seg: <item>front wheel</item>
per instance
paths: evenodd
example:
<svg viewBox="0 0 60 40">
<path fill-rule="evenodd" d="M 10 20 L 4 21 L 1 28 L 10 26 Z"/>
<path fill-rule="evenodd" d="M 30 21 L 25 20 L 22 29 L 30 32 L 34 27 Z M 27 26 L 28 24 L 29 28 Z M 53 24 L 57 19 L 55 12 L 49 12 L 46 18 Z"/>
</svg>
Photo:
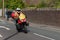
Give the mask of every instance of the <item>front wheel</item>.
<svg viewBox="0 0 60 40">
<path fill-rule="evenodd" d="M 16 29 L 19 33 L 20 31 L 20 30 L 17 26 Z"/>
<path fill-rule="evenodd" d="M 27 27 L 25 25 L 24 29 L 24 33 L 28 33 Z"/>
<path fill-rule="evenodd" d="M 19 24 L 16 24 L 16 29 L 19 33 L 21 31 L 20 26 Z"/>
</svg>

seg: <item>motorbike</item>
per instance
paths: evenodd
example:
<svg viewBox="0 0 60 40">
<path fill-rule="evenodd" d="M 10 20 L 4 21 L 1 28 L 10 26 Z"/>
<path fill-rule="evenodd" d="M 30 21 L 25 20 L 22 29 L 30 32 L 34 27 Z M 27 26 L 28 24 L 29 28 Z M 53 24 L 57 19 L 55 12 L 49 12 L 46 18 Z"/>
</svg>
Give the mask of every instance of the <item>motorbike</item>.
<svg viewBox="0 0 60 40">
<path fill-rule="evenodd" d="M 29 24 L 26 20 L 26 19 L 19 20 L 18 18 L 18 21 L 16 25 L 16 28 L 18 32 L 24 31 L 22 32 L 27 33 L 28 33 L 27 26 L 29 26 Z"/>
</svg>

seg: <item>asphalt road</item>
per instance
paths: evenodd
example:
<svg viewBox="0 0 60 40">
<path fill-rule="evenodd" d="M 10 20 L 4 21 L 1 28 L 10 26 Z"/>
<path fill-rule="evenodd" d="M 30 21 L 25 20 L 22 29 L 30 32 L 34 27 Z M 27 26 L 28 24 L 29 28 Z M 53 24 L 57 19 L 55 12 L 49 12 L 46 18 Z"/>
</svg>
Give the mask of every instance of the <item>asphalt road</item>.
<svg viewBox="0 0 60 40">
<path fill-rule="evenodd" d="M 43 29 L 39 28 L 37 28 L 29 26 L 28 29 L 29 32 L 26 34 L 22 32 L 18 33 L 16 30 L 15 25 L 13 23 L 9 22 L 2 20 L 4 21 L 0 21 L 0 40 L 60 40 L 60 33 L 53 31 Z"/>
</svg>

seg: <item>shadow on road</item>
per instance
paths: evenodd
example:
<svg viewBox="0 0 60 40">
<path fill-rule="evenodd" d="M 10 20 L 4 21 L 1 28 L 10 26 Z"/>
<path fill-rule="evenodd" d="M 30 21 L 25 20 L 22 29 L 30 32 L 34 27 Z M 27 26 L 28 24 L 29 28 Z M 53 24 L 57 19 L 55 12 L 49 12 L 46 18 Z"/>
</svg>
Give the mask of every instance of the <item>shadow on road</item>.
<svg viewBox="0 0 60 40">
<path fill-rule="evenodd" d="M 13 37 L 19 33 L 23 32 L 22 30 L 21 32 L 17 32 L 6 38 L 3 40 L 8 40 L 8 39 Z M 30 32 L 30 30 L 27 31 Z M 26 32 L 25 34 L 27 34 Z"/>
<path fill-rule="evenodd" d="M 3 40 L 7 40 L 12 37 L 18 34 L 20 32 L 17 32 L 8 37 Z"/>
</svg>

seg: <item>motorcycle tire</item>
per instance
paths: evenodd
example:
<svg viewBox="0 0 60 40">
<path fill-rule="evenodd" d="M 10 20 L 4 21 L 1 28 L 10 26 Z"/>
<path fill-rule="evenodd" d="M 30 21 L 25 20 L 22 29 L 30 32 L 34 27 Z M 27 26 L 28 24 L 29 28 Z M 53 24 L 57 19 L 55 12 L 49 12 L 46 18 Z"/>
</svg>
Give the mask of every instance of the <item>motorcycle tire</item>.
<svg viewBox="0 0 60 40">
<path fill-rule="evenodd" d="M 27 27 L 24 27 L 24 33 L 28 33 Z"/>
<path fill-rule="evenodd" d="M 18 32 L 22 32 L 21 31 L 19 24 L 16 24 L 16 29 Z"/>
</svg>

